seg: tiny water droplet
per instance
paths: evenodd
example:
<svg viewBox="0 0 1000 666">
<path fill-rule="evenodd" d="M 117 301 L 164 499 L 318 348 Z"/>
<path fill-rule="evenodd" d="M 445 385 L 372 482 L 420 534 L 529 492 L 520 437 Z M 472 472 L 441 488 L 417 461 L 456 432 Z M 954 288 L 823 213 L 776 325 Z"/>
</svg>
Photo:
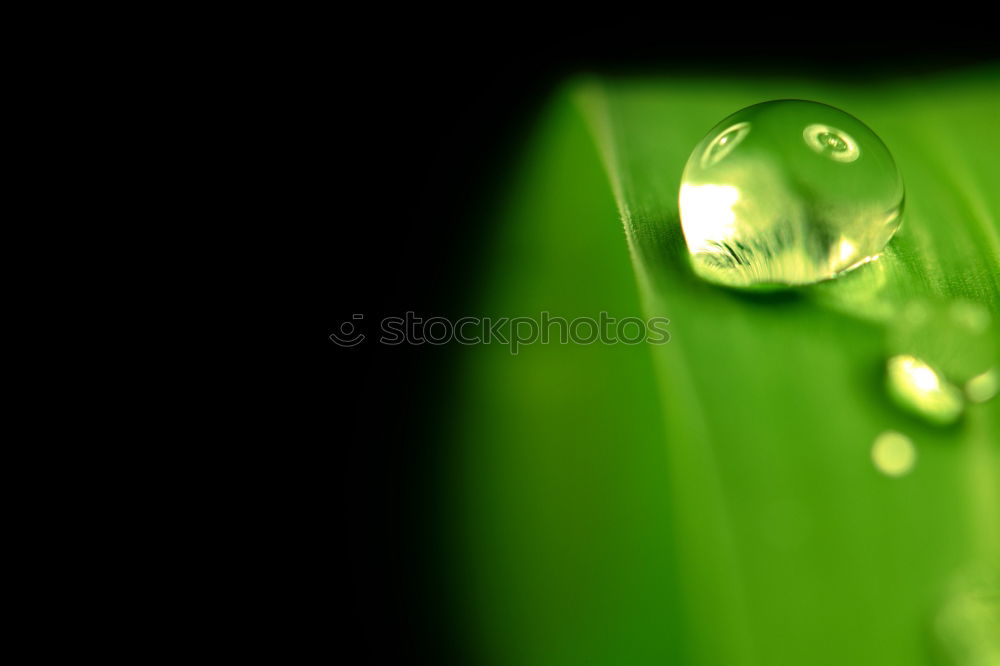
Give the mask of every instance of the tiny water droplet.
<svg viewBox="0 0 1000 666">
<path fill-rule="evenodd" d="M 891 396 L 901 407 L 934 423 L 945 425 L 953 423 L 961 416 L 964 408 L 963 394 L 943 378 L 937 370 L 922 360 L 908 355 L 901 355 L 890 358 L 887 364 L 887 385 Z"/>
<path fill-rule="evenodd" d="M 903 434 L 893 431 L 886 431 L 877 436 L 872 446 L 871 455 L 872 460 L 877 470 L 890 477 L 900 477 L 909 473 L 913 468 L 916 462 L 916 451 L 911 440 Z"/>
<path fill-rule="evenodd" d="M 995 368 L 991 368 L 990 370 L 975 376 L 968 381 L 965 386 L 966 395 L 971 402 L 978 403 L 983 403 L 988 401 L 995 397 L 1000 390 L 1000 376 Z"/>
<path fill-rule="evenodd" d="M 867 126 L 845 112 L 820 103 L 797 100 L 783 100 L 758 104 L 744 109 L 721 121 L 694 149 L 684 169 L 679 201 L 682 228 L 695 272 L 704 279 L 730 287 L 756 287 L 805 285 L 829 279 L 877 258 L 900 225 L 904 189 L 901 177 L 887 148 Z"/>
</svg>

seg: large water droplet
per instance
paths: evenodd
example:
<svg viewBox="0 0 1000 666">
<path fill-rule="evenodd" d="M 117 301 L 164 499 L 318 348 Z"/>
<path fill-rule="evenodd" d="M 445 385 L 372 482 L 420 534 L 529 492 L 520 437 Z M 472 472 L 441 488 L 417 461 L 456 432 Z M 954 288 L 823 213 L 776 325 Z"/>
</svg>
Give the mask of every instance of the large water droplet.
<svg viewBox="0 0 1000 666">
<path fill-rule="evenodd" d="M 843 111 L 817 102 L 782 100 L 749 106 L 722 121 L 696 146 L 685 167 L 680 193 L 681 223 L 696 273 L 711 282 L 738 287 L 809 284 L 830 278 L 876 258 L 899 227 L 904 191 L 901 177 L 887 148 L 867 126 Z"/>
</svg>

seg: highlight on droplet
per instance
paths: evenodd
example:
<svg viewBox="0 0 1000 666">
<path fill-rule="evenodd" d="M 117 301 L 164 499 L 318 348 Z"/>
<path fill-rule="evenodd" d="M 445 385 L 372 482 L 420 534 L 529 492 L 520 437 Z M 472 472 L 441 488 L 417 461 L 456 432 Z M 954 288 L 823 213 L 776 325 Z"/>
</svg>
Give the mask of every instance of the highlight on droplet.
<svg viewBox="0 0 1000 666">
<path fill-rule="evenodd" d="M 803 131 L 803 137 L 807 145 L 816 152 L 838 162 L 847 163 L 854 162 L 860 155 L 860 150 L 856 141 L 844 131 L 828 125 L 816 123 L 806 126 Z"/>
<path fill-rule="evenodd" d="M 879 472 L 891 477 L 901 477 L 909 473 L 915 465 L 917 456 L 915 447 L 908 437 L 896 431 L 885 431 L 876 437 L 872 447 L 871 454 L 872 461 Z"/>
<path fill-rule="evenodd" d="M 943 425 L 954 423 L 961 415 L 964 409 L 964 397 L 961 391 L 951 384 L 934 368 L 919 358 L 909 355 L 898 355 L 890 358 L 887 363 L 887 387 L 891 396 L 899 406 L 933 423 Z"/>
<path fill-rule="evenodd" d="M 708 145 L 702 155 L 701 164 L 703 168 L 708 168 L 718 163 L 726 157 L 747 135 L 750 131 L 750 122 L 740 122 L 723 131 L 713 142 Z"/>
<path fill-rule="evenodd" d="M 693 252 L 719 252 L 714 239 L 731 237 L 735 232 L 736 217 L 733 207 L 740 198 L 740 190 L 734 186 L 709 184 L 699 185 L 684 184 L 680 192 L 680 205 L 687 212 L 686 225 L 683 230 L 687 243 Z"/>
</svg>

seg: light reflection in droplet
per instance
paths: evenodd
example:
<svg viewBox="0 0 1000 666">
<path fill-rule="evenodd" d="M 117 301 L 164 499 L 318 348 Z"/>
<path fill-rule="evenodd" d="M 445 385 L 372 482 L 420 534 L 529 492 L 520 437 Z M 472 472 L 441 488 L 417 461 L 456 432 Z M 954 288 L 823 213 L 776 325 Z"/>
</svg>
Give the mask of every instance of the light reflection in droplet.
<svg viewBox="0 0 1000 666">
<path fill-rule="evenodd" d="M 846 238 L 841 240 L 839 247 L 839 256 L 841 261 L 845 261 L 851 258 L 857 250 L 852 242 Z"/>
<path fill-rule="evenodd" d="M 844 131 L 828 125 L 820 124 L 810 124 L 803 129 L 803 137 L 807 145 L 816 152 L 838 162 L 847 163 L 855 162 L 860 155 L 860 150 L 854 139 Z"/>
<path fill-rule="evenodd" d="M 735 124 L 724 131 L 711 143 L 705 149 L 701 158 L 701 164 L 702 168 L 707 168 L 723 160 L 735 147 L 740 144 L 750 131 L 750 122 L 741 122 Z"/>
<path fill-rule="evenodd" d="M 893 431 L 887 431 L 880 434 L 873 443 L 871 454 L 872 460 L 877 470 L 890 477 L 900 477 L 909 473 L 913 468 L 916 462 L 916 451 L 910 439 L 903 434 Z"/>
<path fill-rule="evenodd" d="M 887 383 L 890 394 L 900 406 L 934 423 L 944 425 L 956 422 L 964 408 L 964 400 L 961 392 L 949 383 L 932 367 L 920 359 L 907 355 L 900 355 L 890 358 L 887 364 Z"/>
<path fill-rule="evenodd" d="M 686 223 L 683 229 L 687 243 L 692 252 L 708 252 L 717 251 L 713 239 L 731 237 L 734 233 L 734 227 L 736 218 L 733 207 L 740 197 L 740 190 L 733 186 L 709 184 L 701 185 L 683 184 L 680 194 L 680 206 L 685 209 Z"/>
</svg>

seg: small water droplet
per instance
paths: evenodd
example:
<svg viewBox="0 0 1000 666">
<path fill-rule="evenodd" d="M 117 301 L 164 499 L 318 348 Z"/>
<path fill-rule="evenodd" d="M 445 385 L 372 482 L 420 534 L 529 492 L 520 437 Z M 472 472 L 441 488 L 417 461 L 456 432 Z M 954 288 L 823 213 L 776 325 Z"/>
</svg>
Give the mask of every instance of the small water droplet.
<svg viewBox="0 0 1000 666">
<path fill-rule="evenodd" d="M 937 370 L 919 358 L 907 355 L 901 355 L 890 358 L 887 364 L 887 385 L 891 396 L 902 407 L 934 423 L 945 425 L 953 423 L 960 417 L 964 408 L 963 395 L 958 389 L 946 381 Z"/>
<path fill-rule="evenodd" d="M 877 436 L 872 446 L 871 455 L 872 460 L 877 470 L 890 477 L 900 477 L 909 473 L 913 468 L 916 462 L 916 451 L 911 440 L 903 434 L 893 431 L 886 431 Z"/>
<path fill-rule="evenodd" d="M 888 389 L 898 404 L 934 423 L 945 424 L 956 422 L 963 410 L 966 396 L 971 403 L 986 402 L 997 394 L 1000 382 L 997 369 L 998 337 L 988 309 L 978 304 L 966 301 L 941 301 L 915 300 L 902 307 L 901 315 L 894 320 L 889 333 Z"/>
<path fill-rule="evenodd" d="M 978 403 L 983 403 L 988 401 L 995 397 L 1000 390 L 1000 378 L 995 368 L 991 368 L 990 370 L 975 376 L 968 381 L 965 386 L 966 395 L 971 402 Z"/>
<path fill-rule="evenodd" d="M 805 285 L 829 279 L 877 258 L 900 225 L 904 189 L 900 175 L 887 148 L 871 130 L 853 116 L 824 104 L 798 100 L 782 100 L 754 105 L 737 112 L 717 125 L 694 149 L 686 165 L 680 191 L 681 224 L 695 272 L 704 279 L 731 287 L 756 287 Z"/>
</svg>

